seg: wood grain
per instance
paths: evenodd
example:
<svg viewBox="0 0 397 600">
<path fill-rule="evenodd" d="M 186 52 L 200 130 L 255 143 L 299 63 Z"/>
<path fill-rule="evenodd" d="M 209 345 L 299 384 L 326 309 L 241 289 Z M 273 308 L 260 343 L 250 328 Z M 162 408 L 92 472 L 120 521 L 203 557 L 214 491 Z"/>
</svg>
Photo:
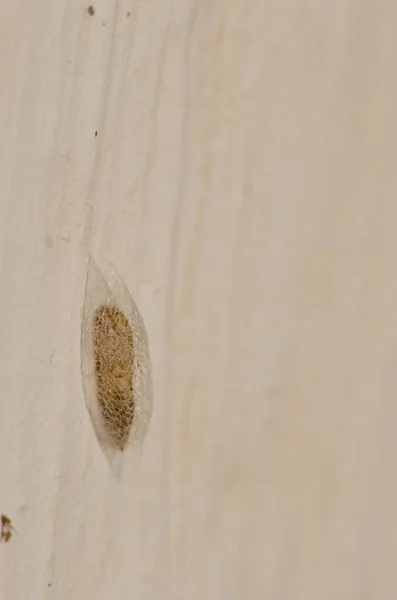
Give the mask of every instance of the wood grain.
<svg viewBox="0 0 397 600">
<path fill-rule="evenodd" d="M 397 592 L 395 561 L 397 546 L 396 404 L 397 306 L 396 101 L 397 95 L 396 4 L 388 0 L 359 3 L 349 0 L 290 3 L 268 1 L 102 0 L 91 16 L 78 0 L 3 3 L 0 30 L 1 116 L 0 239 L 0 443 L 0 511 L 10 518 L 17 532 L 0 550 L 0 599 L 155 599 L 395 600 Z M 121 479 L 114 478 L 92 431 L 82 392 L 79 349 L 81 313 L 89 254 L 114 264 L 139 305 L 146 325 L 153 364 L 154 412 L 140 460 L 125 455 Z"/>
</svg>

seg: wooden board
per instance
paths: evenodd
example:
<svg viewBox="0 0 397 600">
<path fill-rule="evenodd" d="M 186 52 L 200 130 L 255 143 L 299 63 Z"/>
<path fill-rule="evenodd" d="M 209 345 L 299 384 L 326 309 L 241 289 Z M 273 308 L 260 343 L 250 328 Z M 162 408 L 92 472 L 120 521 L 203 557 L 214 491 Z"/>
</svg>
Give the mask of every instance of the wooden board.
<svg viewBox="0 0 397 600">
<path fill-rule="evenodd" d="M 396 441 L 397 325 L 397 203 L 396 196 L 397 116 L 397 4 L 387 0 L 359 3 L 352 0 L 287 2 L 224 0 L 217 2 L 178 0 L 103 0 L 92 9 L 76 0 L 0 3 L 0 117 L 1 121 L 0 234 L 0 511 L 9 516 L 18 532 L 0 546 L 0 598 L 6 600 L 160 599 L 393 600 L 397 597 Z M 84 403 L 80 371 L 80 332 L 85 280 L 90 253 L 101 264 L 114 264 L 142 313 L 148 333 L 154 380 L 153 415 L 140 459 L 126 452 L 121 479 L 115 478 L 99 446 Z"/>
</svg>

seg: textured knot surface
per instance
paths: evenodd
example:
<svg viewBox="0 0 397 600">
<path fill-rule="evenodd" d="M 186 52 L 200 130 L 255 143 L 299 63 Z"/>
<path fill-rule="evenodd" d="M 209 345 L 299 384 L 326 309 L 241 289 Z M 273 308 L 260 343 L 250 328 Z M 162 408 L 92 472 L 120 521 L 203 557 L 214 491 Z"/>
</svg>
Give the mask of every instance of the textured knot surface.
<svg viewBox="0 0 397 600">
<path fill-rule="evenodd" d="M 128 439 L 134 415 L 133 378 L 133 338 L 131 328 L 125 315 L 114 305 L 106 305 L 98 308 L 94 314 L 93 333 L 97 395 L 100 408 L 106 429 L 122 451 Z"/>
</svg>

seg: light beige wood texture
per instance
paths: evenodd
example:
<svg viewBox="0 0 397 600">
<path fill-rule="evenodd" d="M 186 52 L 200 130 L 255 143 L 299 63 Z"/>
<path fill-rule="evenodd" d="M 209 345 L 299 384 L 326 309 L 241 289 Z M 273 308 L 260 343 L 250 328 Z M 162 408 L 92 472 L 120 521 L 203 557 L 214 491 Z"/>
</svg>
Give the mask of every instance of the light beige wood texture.
<svg viewBox="0 0 397 600">
<path fill-rule="evenodd" d="M 295 2 L 260 0 L 101 0 L 92 17 L 78 0 L 6 1 L 0 3 L 0 129 L 1 133 L 0 222 L 0 510 L 11 518 L 18 532 L 0 548 L 0 600 L 166 600 L 394 600 L 397 596 L 396 440 L 397 412 L 397 167 L 397 3 L 392 1 L 306 0 Z M 138 304 L 148 331 L 154 377 L 154 414 L 140 460 L 127 453 L 121 478 L 115 479 L 97 442 L 83 400 L 80 372 L 80 321 L 89 253 L 100 263 L 113 263 Z"/>
</svg>

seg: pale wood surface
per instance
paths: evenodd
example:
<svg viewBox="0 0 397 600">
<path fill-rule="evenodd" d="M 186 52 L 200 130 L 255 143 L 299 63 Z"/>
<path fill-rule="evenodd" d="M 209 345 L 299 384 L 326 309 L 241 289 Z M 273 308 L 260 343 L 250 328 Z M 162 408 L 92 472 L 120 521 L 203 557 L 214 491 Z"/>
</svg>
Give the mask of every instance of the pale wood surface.
<svg viewBox="0 0 397 600">
<path fill-rule="evenodd" d="M 397 412 L 397 197 L 397 3 L 385 0 L 358 2 L 353 0 L 285 2 L 230 0 L 101 0 L 92 18 L 77 0 L 1 1 L 0 38 L 1 123 L 0 316 L 0 511 L 11 517 L 19 533 L 0 547 L 0 600 L 160 599 L 393 600 L 397 597 L 396 438 Z M 113 261 L 139 306 L 149 333 L 155 385 L 154 414 L 139 465 L 127 455 L 121 482 L 114 479 L 94 435 L 83 400 L 80 372 L 80 319 L 88 255 L 92 252 L 99 262 Z"/>
</svg>

